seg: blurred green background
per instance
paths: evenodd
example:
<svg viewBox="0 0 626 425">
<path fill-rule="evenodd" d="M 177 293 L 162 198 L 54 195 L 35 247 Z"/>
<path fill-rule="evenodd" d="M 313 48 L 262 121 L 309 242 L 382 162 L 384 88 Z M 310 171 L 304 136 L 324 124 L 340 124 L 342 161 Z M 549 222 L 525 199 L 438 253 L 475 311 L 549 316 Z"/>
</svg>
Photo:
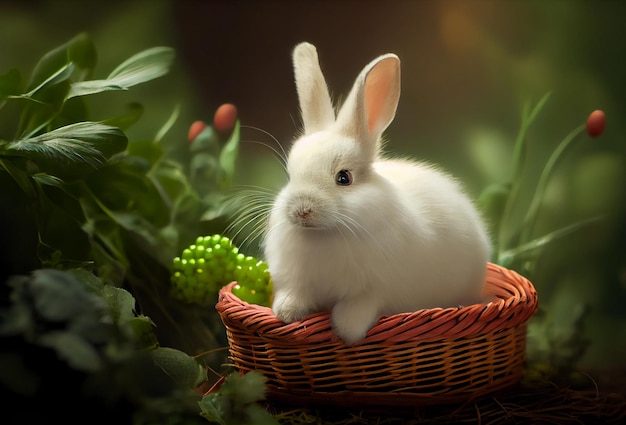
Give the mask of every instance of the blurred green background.
<svg viewBox="0 0 626 425">
<path fill-rule="evenodd" d="M 561 361 L 579 361 L 583 368 L 624 368 L 626 353 L 626 124 L 626 59 L 625 28 L 626 2 L 618 1 L 357 1 L 332 2 L 157 0 L 106 1 L 0 1 L 0 73 L 14 67 L 30 71 L 40 56 L 84 30 L 91 35 L 99 51 L 98 78 L 107 75 L 119 63 L 142 49 L 163 44 L 177 49 L 176 67 L 168 76 L 132 90 L 132 98 L 100 96 L 93 118 L 130 100 L 142 99 L 146 114 L 128 133 L 130 139 L 151 139 L 178 104 L 182 115 L 167 136 L 170 143 L 186 143 L 187 129 L 193 120 L 211 121 L 214 109 L 226 102 L 237 104 L 242 126 L 242 140 L 273 144 L 272 135 L 287 149 L 300 124 L 289 54 L 296 43 L 306 40 L 316 44 L 331 91 L 338 100 L 346 94 L 360 69 L 377 55 L 393 51 L 402 59 L 402 94 L 397 115 L 386 134 L 390 151 L 435 162 L 460 178 L 475 199 L 488 186 L 512 179 L 513 151 L 525 102 L 535 103 L 548 92 L 553 93 L 527 133 L 528 147 L 519 197 L 502 232 L 514 233 L 534 194 L 537 180 L 550 154 L 570 131 L 582 124 L 593 109 L 605 110 L 608 124 L 603 136 L 593 139 L 582 133 L 568 152 L 547 187 L 531 239 L 593 216 L 602 218 L 546 246 L 536 256 L 514 264 L 514 268 L 529 277 L 538 289 L 542 310 L 530 332 L 531 355 Z M 285 179 L 280 164 L 268 148 L 244 142 L 241 152 L 238 183 L 277 189 Z"/>
</svg>

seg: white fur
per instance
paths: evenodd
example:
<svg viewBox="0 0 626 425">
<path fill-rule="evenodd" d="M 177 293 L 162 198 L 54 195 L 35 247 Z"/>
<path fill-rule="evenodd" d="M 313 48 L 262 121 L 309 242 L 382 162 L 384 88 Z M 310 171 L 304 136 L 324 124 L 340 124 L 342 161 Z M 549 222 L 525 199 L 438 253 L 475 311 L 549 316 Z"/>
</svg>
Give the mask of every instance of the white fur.
<svg viewBox="0 0 626 425">
<path fill-rule="evenodd" d="M 289 181 L 276 198 L 272 208 L 264 241 L 264 252 L 274 284 L 274 300 L 272 308 L 278 318 L 288 323 L 303 319 L 313 312 L 330 310 L 334 331 L 347 343 L 354 343 L 362 339 L 381 316 L 427 308 L 466 305 L 480 301 L 490 250 L 490 242 L 483 223 L 472 202 L 453 178 L 430 165 L 403 159 L 384 159 L 381 153 L 380 136 L 394 118 L 400 92 L 400 63 L 396 55 L 389 54 L 378 57 L 363 69 L 336 118 L 314 45 L 302 43 L 294 48 L 293 58 L 296 83 L 305 132 L 292 146 L 287 163 Z M 343 186 L 335 183 L 339 170 L 349 170 L 354 178 L 351 185 Z"/>
</svg>

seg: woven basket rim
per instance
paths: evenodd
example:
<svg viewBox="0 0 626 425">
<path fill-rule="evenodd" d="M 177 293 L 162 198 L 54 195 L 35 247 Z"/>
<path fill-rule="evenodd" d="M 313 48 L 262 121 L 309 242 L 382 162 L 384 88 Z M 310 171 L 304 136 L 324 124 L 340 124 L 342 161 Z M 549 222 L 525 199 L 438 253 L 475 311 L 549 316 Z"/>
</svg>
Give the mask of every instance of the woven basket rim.
<svg viewBox="0 0 626 425">
<path fill-rule="evenodd" d="M 404 313 L 381 317 L 369 331 L 364 339 L 354 345 L 385 342 L 396 342 L 412 340 L 460 338 L 475 336 L 498 329 L 513 327 L 526 322 L 536 311 L 538 304 L 537 292 L 529 280 L 515 271 L 490 262 L 487 265 L 487 275 L 485 285 L 485 294 L 493 301 L 460 307 L 422 309 L 414 312 Z M 342 343 L 332 329 L 329 312 L 314 313 L 302 320 L 286 325 L 274 315 L 271 308 L 245 302 L 232 293 L 232 289 L 236 282 L 232 282 L 220 289 L 218 301 L 215 307 L 225 325 L 245 329 L 245 333 L 253 333 L 260 338 L 283 344 L 309 344 L 325 342 Z"/>
</svg>

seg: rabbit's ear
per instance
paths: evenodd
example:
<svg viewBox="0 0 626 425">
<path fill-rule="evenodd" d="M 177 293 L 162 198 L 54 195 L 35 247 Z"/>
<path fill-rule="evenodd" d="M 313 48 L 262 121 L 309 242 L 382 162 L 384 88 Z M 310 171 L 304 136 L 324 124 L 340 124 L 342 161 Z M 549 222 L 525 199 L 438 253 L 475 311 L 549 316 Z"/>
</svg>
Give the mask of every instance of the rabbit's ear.
<svg viewBox="0 0 626 425">
<path fill-rule="evenodd" d="M 386 54 L 375 59 L 363 69 L 357 78 L 349 95 L 338 114 L 337 121 L 340 131 L 365 143 L 375 153 L 379 138 L 392 121 L 395 115 L 400 95 L 400 60 L 395 54 Z"/>
<path fill-rule="evenodd" d="M 295 79 L 300 108 L 304 127 L 304 134 L 310 134 L 325 129 L 335 121 L 335 114 L 329 92 L 323 75 L 320 66 L 316 49 L 312 44 L 304 42 L 297 45 L 293 51 L 293 63 Z"/>
</svg>

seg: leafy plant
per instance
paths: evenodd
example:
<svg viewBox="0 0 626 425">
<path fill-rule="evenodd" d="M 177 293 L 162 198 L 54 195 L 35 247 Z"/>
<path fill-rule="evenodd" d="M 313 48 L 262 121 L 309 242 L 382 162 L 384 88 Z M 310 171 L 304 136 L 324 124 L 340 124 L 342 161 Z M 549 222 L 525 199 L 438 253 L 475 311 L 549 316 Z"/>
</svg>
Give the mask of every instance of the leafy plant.
<svg viewBox="0 0 626 425">
<path fill-rule="evenodd" d="M 153 47 L 137 54 L 122 63 L 104 79 L 91 79 L 96 63 L 96 50 L 88 35 L 81 34 L 47 54 L 40 60 L 26 85 L 17 69 L 0 76 L 0 175 L 2 215 L 0 224 L 5 243 L 0 261 L 3 278 L 41 267 L 70 268 L 79 266 L 91 270 L 104 281 L 115 286 L 127 286 L 140 301 L 140 308 L 162 319 L 163 336 L 178 333 L 178 338 L 197 339 L 197 333 L 181 336 L 171 312 L 177 306 L 165 306 L 169 301 L 164 294 L 169 284 L 169 268 L 172 258 L 200 234 L 213 233 L 220 228 L 220 197 L 232 177 L 238 142 L 238 124 L 222 147 L 219 139 L 214 140 L 212 152 L 191 152 L 186 144 L 177 143 L 182 161 L 173 160 L 167 153 L 162 140 L 176 117 L 177 108 L 154 140 L 128 141 L 124 131 L 141 117 L 143 107 L 135 102 L 116 115 L 95 120 L 90 116 L 88 102 L 97 94 L 124 90 L 167 74 L 174 58 L 173 49 L 166 47 Z M 198 155 L 209 156 L 213 179 L 197 179 Z"/>
<path fill-rule="evenodd" d="M 220 200 L 232 181 L 239 140 L 239 121 L 228 135 L 211 135 L 205 148 L 197 149 L 174 138 L 175 144 L 167 149 L 165 138 L 178 113 L 178 107 L 151 139 L 130 141 L 125 131 L 141 118 L 144 106 L 134 102 L 111 116 L 93 117 L 89 106 L 101 96 L 109 96 L 166 75 L 175 57 L 170 47 L 152 47 L 129 58 L 103 78 L 94 78 L 98 54 L 88 34 L 80 34 L 41 57 L 27 81 L 15 68 L 0 76 L 0 232 L 3 236 L 0 258 L 0 313 L 2 317 L 0 336 L 5 342 L 0 357 L 12 368 L 3 369 L 0 382 L 18 401 L 38 399 L 44 406 L 81 402 L 92 410 L 103 409 L 102 420 L 120 419 L 122 413 L 148 423 L 167 410 L 173 418 L 199 418 L 195 385 L 223 361 L 224 331 L 213 309 L 189 306 L 169 297 L 171 260 L 201 234 L 215 234 L 224 227 Z M 45 411 L 15 412 L 38 421 Z M 60 382 L 76 393 L 55 391 Z"/>
<path fill-rule="evenodd" d="M 520 192 L 524 179 L 523 175 L 527 148 L 527 132 L 550 97 L 550 93 L 546 93 L 531 110 L 528 103 L 523 109 L 521 126 L 515 142 L 512 165 L 512 177 L 510 182 L 493 184 L 485 189 L 479 198 L 479 203 L 488 218 L 495 245 L 494 250 L 493 261 L 506 267 L 532 267 L 533 259 L 545 245 L 580 228 L 600 219 L 600 217 L 591 217 L 586 220 L 576 222 L 539 237 L 533 235 L 535 224 L 538 218 L 541 203 L 544 199 L 547 186 L 557 166 L 566 156 L 567 151 L 580 134 L 586 129 L 586 125 L 582 124 L 569 133 L 559 144 L 549 157 L 541 173 L 530 203 L 526 209 L 521 222 L 517 223 L 511 223 L 513 210 L 519 207 L 519 200 Z"/>
<path fill-rule="evenodd" d="M 227 375 L 219 390 L 203 396 L 199 404 L 202 411 L 201 415 L 211 422 L 223 425 L 241 425 L 245 424 L 266 425 L 277 425 L 278 421 L 257 403 L 265 399 L 265 378 L 259 372 L 251 371 L 243 375 L 233 372 Z"/>
<path fill-rule="evenodd" d="M 24 248 L 35 248 L 34 252 L 9 250 L 9 266 L 17 257 L 36 258 L 38 265 L 74 264 L 93 259 L 97 245 L 104 245 L 106 240 L 83 224 L 97 221 L 97 205 L 102 212 L 108 206 L 95 186 L 102 182 L 96 170 L 106 174 L 113 167 L 132 167 L 124 152 L 128 145 L 127 137 L 116 123 L 132 124 L 139 116 L 136 111 L 107 120 L 91 121 L 84 96 L 110 90 L 122 90 L 164 74 L 173 60 L 173 51 L 168 48 L 154 48 L 149 56 L 142 54 L 130 58 L 113 72 L 113 80 L 80 80 L 92 73 L 96 60 L 95 48 L 87 35 L 82 34 L 47 54 L 39 61 L 25 89 L 18 70 L 11 70 L 1 78 L 0 106 L 4 109 L 12 108 L 12 113 L 19 111 L 20 118 L 13 137 L 7 137 L 12 116 L 3 121 L 0 143 L 0 164 L 3 170 L 1 183 L 10 190 L 1 202 L 16 214 L 12 218 L 22 218 L 20 225 L 4 220 L 10 242 L 24 237 L 22 231 L 29 228 L 38 237 Z M 4 271 L 22 271 L 30 268 L 3 267 Z M 105 278 L 120 284 L 120 278 L 109 274 Z M 82 233 L 82 238 L 74 239 L 66 236 Z M 88 240 L 88 236 L 94 237 L 93 241 Z"/>
<path fill-rule="evenodd" d="M 550 97 L 548 92 L 531 108 L 529 104 L 524 105 L 521 124 L 514 146 L 512 166 L 512 177 L 510 182 L 501 182 L 490 185 L 483 191 L 478 201 L 490 224 L 494 243 L 494 250 L 492 261 L 505 267 L 520 271 L 533 281 L 536 262 L 545 248 L 558 240 L 601 220 L 601 215 L 580 220 L 536 237 L 535 228 L 550 180 L 580 135 L 586 130 L 591 137 L 599 136 L 604 130 L 604 114 L 601 110 L 592 112 L 586 124 L 579 125 L 562 139 L 547 160 L 540 174 L 529 204 L 523 208 L 521 219 L 516 219 L 514 212 L 522 206 L 520 199 L 522 186 L 525 182 L 525 168 L 528 145 L 527 133 Z M 530 356 L 534 362 L 541 362 L 543 370 L 550 369 L 553 378 L 569 377 L 590 343 L 584 335 L 585 320 L 588 318 L 589 306 L 585 304 L 575 306 L 577 312 L 566 330 L 559 333 L 554 331 L 554 318 L 547 314 L 543 305 L 530 323 L 529 335 L 540 339 L 545 348 L 543 354 L 538 347 L 529 347 Z"/>
<path fill-rule="evenodd" d="M 58 409 L 68 410 L 64 418 L 80 419 L 85 409 L 99 411 L 102 420 L 119 420 L 135 412 L 154 411 L 149 401 L 175 397 L 196 401 L 199 395 L 193 390 L 200 381 L 206 379 L 206 372 L 197 360 L 179 350 L 159 346 L 153 332 L 153 323 L 148 317 L 135 314 L 135 300 L 126 290 L 107 285 L 84 269 L 63 270 L 51 269 L 37 269 L 27 276 L 14 276 L 6 283 L 11 289 L 11 305 L 1 311 L 0 335 L 4 343 L 0 355 L 3 366 L 0 376 L 0 384 L 7 390 L 6 401 L 9 408 L 4 410 L 3 417 L 15 415 L 12 419 L 26 422 L 40 420 Z M 43 409 L 17 410 L 14 406 L 24 406 L 25 399 L 36 403 Z M 67 403 L 81 403 L 81 408 L 77 409 Z"/>
</svg>

